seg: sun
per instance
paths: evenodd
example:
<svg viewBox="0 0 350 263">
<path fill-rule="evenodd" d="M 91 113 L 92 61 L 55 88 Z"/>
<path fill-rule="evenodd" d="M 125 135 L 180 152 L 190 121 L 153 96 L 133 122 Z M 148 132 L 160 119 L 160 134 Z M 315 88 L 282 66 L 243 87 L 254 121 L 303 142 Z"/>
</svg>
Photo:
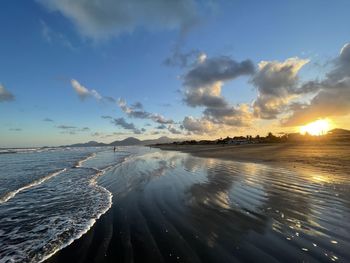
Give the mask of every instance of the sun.
<svg viewBox="0 0 350 263">
<path fill-rule="evenodd" d="M 320 119 L 320 120 L 315 121 L 308 124 L 300 127 L 300 133 L 303 134 L 309 134 L 315 136 L 325 135 L 331 128 L 331 124 L 329 120 L 324 119 Z"/>
</svg>

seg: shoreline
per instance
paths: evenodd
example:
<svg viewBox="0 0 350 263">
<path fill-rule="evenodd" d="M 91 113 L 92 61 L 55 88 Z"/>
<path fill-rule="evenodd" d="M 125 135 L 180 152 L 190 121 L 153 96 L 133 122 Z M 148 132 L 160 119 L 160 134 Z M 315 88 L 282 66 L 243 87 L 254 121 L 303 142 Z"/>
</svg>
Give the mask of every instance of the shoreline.
<svg viewBox="0 0 350 263">
<path fill-rule="evenodd" d="M 257 163 L 283 167 L 292 170 L 309 170 L 322 172 L 335 173 L 343 175 L 347 175 L 350 170 L 350 142 L 343 142 L 339 143 L 329 142 L 310 142 L 306 143 L 267 143 L 239 145 L 176 145 L 172 144 L 154 145 L 151 147 L 166 151 L 177 151 L 190 154 L 197 157 L 208 158 L 212 158 L 224 160 L 243 162 Z"/>
<path fill-rule="evenodd" d="M 292 218 L 306 223 L 309 219 L 302 214 L 314 215 L 308 210 L 311 205 L 310 193 L 320 199 L 327 192 L 327 198 L 338 200 L 348 190 L 340 188 L 340 193 L 334 194 L 331 186 L 341 184 L 342 180 L 347 180 L 348 167 L 350 163 L 332 173 L 328 173 L 333 166 L 350 159 L 350 145 L 317 145 L 260 144 L 256 145 L 223 146 L 219 145 L 182 146 L 166 145 L 154 147 L 159 149 L 122 166 L 105 174 L 99 184 L 113 194 L 112 207 L 99 218 L 91 228 L 81 237 L 45 261 L 50 263 L 69 262 L 176 262 L 181 258 L 185 262 L 190 262 L 194 255 L 201 262 L 231 262 L 222 251 L 222 247 L 232 247 L 225 240 L 233 240 L 244 247 L 244 239 L 254 244 L 255 240 L 260 240 L 256 245 L 269 238 L 261 233 L 271 230 L 268 221 L 250 219 L 244 211 L 240 211 L 237 207 L 248 207 L 257 200 L 257 204 L 262 210 L 256 209 L 256 213 L 278 220 L 288 227 L 290 221 L 283 221 Z M 288 246 L 290 255 L 294 255 L 296 261 L 305 257 L 300 248 L 305 246 L 296 240 L 293 246 Z M 265 164 L 272 167 L 254 166 L 262 173 L 251 171 L 233 162 L 245 162 Z M 214 162 L 203 158 L 213 158 L 233 161 L 218 166 L 211 166 Z M 250 262 L 251 251 L 231 256 Z M 234 199 L 238 206 L 226 202 L 234 188 Z M 219 245 L 212 247 L 211 233 L 214 229 L 217 234 L 214 240 Z M 323 167 L 307 164 L 314 158 L 318 159 Z M 274 167 L 299 171 L 293 178 L 293 173 L 282 171 Z M 191 155 L 162 152 L 162 150 L 183 152 Z M 313 237 L 316 243 L 326 244 L 326 241 Z M 199 180 L 201 172 L 206 175 L 206 179 Z M 295 206 L 295 200 L 302 202 L 303 206 Z M 262 194 L 260 185 L 264 188 L 268 197 Z M 186 178 L 192 182 L 190 185 L 183 183 Z M 264 247 L 253 252 L 257 256 Z M 231 230 L 220 227 L 228 224 Z M 248 232 L 256 235 L 252 240 Z M 315 168 L 321 169 L 322 173 L 315 172 Z M 211 253 L 209 247 L 218 249 Z M 322 154 L 314 154 L 315 148 Z M 325 162 L 333 155 L 332 161 Z M 246 183 L 246 173 L 250 174 Z M 290 182 L 294 187 L 287 188 Z M 287 231 L 285 237 L 291 238 Z M 181 177 L 182 173 L 189 176 Z M 236 172 L 235 167 L 241 167 Z M 183 246 L 184 240 L 188 246 Z M 296 251 L 294 246 L 300 246 Z"/>
</svg>

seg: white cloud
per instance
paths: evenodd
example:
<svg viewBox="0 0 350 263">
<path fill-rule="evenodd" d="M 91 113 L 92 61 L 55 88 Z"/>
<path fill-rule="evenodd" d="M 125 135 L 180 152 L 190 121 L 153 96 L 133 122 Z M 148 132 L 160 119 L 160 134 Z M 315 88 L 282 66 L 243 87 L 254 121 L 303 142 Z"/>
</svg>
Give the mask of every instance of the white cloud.
<svg viewBox="0 0 350 263">
<path fill-rule="evenodd" d="M 196 23 L 197 19 L 197 5 L 195 0 L 178 0 L 174 1 L 160 0 L 150 0 L 146 1 L 132 0 L 125 1 L 107 0 L 94 1 L 90 0 L 36 0 L 51 11 L 56 11 L 60 13 L 71 21 L 82 35 L 95 40 L 105 39 L 125 33 L 133 32 L 137 28 L 145 28 L 150 30 L 175 29 L 179 29 L 185 31 Z"/>
<path fill-rule="evenodd" d="M 302 91 L 297 89 L 298 80 L 299 80 L 297 75 L 299 71 L 309 60 L 294 58 L 290 58 L 282 62 L 276 61 L 263 61 L 259 63 L 259 70 L 253 77 L 251 81 L 256 87 L 258 92 L 258 96 L 254 102 L 253 107 L 255 116 L 264 119 L 275 119 L 281 113 L 287 109 L 286 105 Z"/>
<path fill-rule="evenodd" d="M 102 96 L 95 90 L 94 89 L 90 90 L 78 82 L 77 80 L 73 79 L 71 80 L 71 84 L 74 90 L 82 101 L 83 101 L 87 98 L 91 96 L 98 100 L 101 100 L 102 98 Z"/>
<path fill-rule="evenodd" d="M 61 33 L 57 32 L 54 31 L 45 21 L 41 20 L 40 19 L 42 37 L 47 43 L 51 44 L 55 42 L 59 43 L 65 47 L 66 47 L 73 51 L 74 50 L 76 49 L 66 36 Z"/>
</svg>

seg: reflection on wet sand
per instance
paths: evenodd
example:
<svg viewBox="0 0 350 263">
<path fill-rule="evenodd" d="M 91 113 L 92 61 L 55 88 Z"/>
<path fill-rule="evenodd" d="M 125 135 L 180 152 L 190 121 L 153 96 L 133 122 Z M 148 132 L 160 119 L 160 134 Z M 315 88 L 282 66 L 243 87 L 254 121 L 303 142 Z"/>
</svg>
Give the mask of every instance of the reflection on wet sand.
<svg viewBox="0 0 350 263">
<path fill-rule="evenodd" d="M 175 152 L 153 151 L 128 161 L 106 174 L 101 180 L 101 184 L 108 188 L 114 196 L 112 209 L 100 219 L 90 232 L 77 242 L 52 258 L 50 262 L 120 262 L 261 262 L 297 262 L 302 261 L 313 262 L 350 261 L 350 208 L 349 181 L 344 180 L 344 175 L 329 175 L 308 171 L 292 172 L 285 169 L 258 164 L 226 161 L 193 157 L 187 154 Z"/>
</svg>

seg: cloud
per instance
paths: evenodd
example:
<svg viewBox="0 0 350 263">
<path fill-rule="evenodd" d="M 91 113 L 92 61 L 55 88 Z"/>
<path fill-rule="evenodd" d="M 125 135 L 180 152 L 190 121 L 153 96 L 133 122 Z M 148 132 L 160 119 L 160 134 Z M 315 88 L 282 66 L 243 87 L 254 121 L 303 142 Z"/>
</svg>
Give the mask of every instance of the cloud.
<svg viewBox="0 0 350 263">
<path fill-rule="evenodd" d="M 59 132 L 62 134 L 75 135 L 78 133 L 74 130 L 67 130 Z"/>
<path fill-rule="evenodd" d="M 149 30 L 161 30 L 166 29 L 168 30 L 179 29 L 183 32 L 186 31 L 196 23 L 198 18 L 197 11 L 197 5 L 195 0 L 179 0 L 175 1 L 159 0 L 140 1 L 136 0 L 123 1 L 107 0 L 94 1 L 86 0 L 36 0 L 51 11 L 57 11 L 70 20 L 75 26 L 81 35 L 85 36 L 94 40 L 107 39 L 111 37 L 115 37 L 123 33 L 130 33 L 139 28 L 145 28 Z"/>
<path fill-rule="evenodd" d="M 297 74 L 299 71 L 308 61 L 303 59 L 295 58 L 289 58 L 283 62 L 275 61 L 263 61 L 259 63 L 259 70 L 252 78 L 251 82 L 257 89 L 258 95 L 253 104 L 254 115 L 262 119 L 274 119 L 285 110 L 288 103 L 299 94 L 305 92 L 309 92 L 312 90 L 298 90 L 297 85 L 299 80 Z"/>
<path fill-rule="evenodd" d="M 334 69 L 330 72 L 328 74 L 328 80 L 338 81 L 345 78 L 349 78 L 350 74 L 350 43 L 346 43 L 341 49 L 338 57 L 333 61 L 334 65 Z"/>
<path fill-rule="evenodd" d="M 204 110 L 204 114 L 208 120 L 209 120 L 214 123 L 232 126 L 245 127 L 250 126 L 253 119 L 252 112 L 251 114 L 250 107 L 246 104 L 240 104 L 242 105 L 232 106 L 228 105 L 224 107 L 216 108 L 207 108 Z"/>
<path fill-rule="evenodd" d="M 46 42 L 50 44 L 54 42 L 58 42 L 59 43 L 65 47 L 70 48 L 68 49 L 74 50 L 76 49 L 72 44 L 67 38 L 66 36 L 65 36 L 61 33 L 56 32 L 50 27 L 48 25 L 45 21 L 41 20 L 40 19 L 41 31 L 42 36 Z"/>
<path fill-rule="evenodd" d="M 210 86 L 206 86 L 198 88 L 191 88 L 185 89 L 184 94 L 184 101 L 188 106 L 195 107 L 199 106 L 214 107 L 224 107 L 228 104 L 227 103 L 223 97 L 221 96 L 221 92 L 222 82 L 218 82 Z"/>
<path fill-rule="evenodd" d="M 155 128 L 157 129 L 161 129 L 159 130 L 167 129 L 167 126 L 163 124 L 160 125 Z"/>
<path fill-rule="evenodd" d="M 41 32 L 44 39 L 49 43 L 53 42 L 52 41 L 52 31 L 50 27 L 42 20 L 40 20 L 41 28 Z"/>
<path fill-rule="evenodd" d="M 182 132 L 172 125 L 169 125 L 168 127 L 168 131 L 173 134 L 182 134 Z"/>
<path fill-rule="evenodd" d="M 186 52 L 182 52 L 179 50 L 179 46 L 177 45 L 173 51 L 170 57 L 166 58 L 163 63 L 165 65 L 171 67 L 182 67 L 180 68 L 186 67 L 193 64 L 199 58 L 201 58 L 206 55 L 198 50 L 193 50 Z"/>
<path fill-rule="evenodd" d="M 107 115 L 103 115 L 102 117 L 101 115 L 101 118 L 106 119 L 112 119 L 112 117 Z"/>
<path fill-rule="evenodd" d="M 102 96 L 95 90 L 91 90 L 90 93 L 95 99 L 100 100 L 102 99 Z"/>
<path fill-rule="evenodd" d="M 182 123 L 184 129 L 195 134 L 200 134 L 198 135 L 206 134 L 212 132 L 214 128 L 214 124 L 210 121 L 204 118 L 198 119 L 192 117 L 192 116 L 189 116 L 185 117 Z"/>
<path fill-rule="evenodd" d="M 22 131 L 22 129 L 20 128 L 10 128 L 9 131 Z"/>
<path fill-rule="evenodd" d="M 166 107 L 170 107 L 173 105 L 169 103 L 161 103 L 163 104 L 159 104 L 159 106 Z"/>
<path fill-rule="evenodd" d="M 57 125 L 59 126 L 55 126 L 59 129 L 65 129 L 63 130 L 72 129 L 76 129 L 77 127 L 76 126 L 64 125 Z"/>
<path fill-rule="evenodd" d="M 184 98 L 184 102 L 188 105 L 192 107 L 202 106 L 219 108 L 220 107 L 227 107 L 228 104 L 221 95 L 221 89 L 224 82 L 245 75 L 250 75 L 254 73 L 254 64 L 249 60 L 238 62 L 229 57 L 223 56 L 208 59 L 204 53 L 196 64 L 185 74 L 183 79 L 184 93 L 183 91 Z"/>
<path fill-rule="evenodd" d="M 103 99 L 106 100 L 111 103 L 117 103 L 117 99 L 116 101 L 113 97 L 108 96 L 104 96 Z"/>
<path fill-rule="evenodd" d="M 88 127 L 84 127 L 80 128 L 75 126 L 67 125 L 59 125 L 55 127 L 61 130 L 60 134 L 65 134 L 74 135 L 78 134 L 82 132 L 86 132 L 90 131 L 90 128 Z"/>
<path fill-rule="evenodd" d="M 82 101 L 89 97 L 93 97 L 98 100 L 101 100 L 102 98 L 102 96 L 95 90 L 94 89 L 90 90 L 88 89 L 84 86 L 80 84 L 77 80 L 73 79 L 71 80 L 71 84 L 74 90 Z"/>
<path fill-rule="evenodd" d="M 333 66 L 324 79 L 320 81 L 311 81 L 304 84 L 300 89 L 307 89 L 318 90 L 318 93 L 307 103 L 293 105 L 291 114 L 286 118 L 281 121 L 284 126 L 291 126 L 302 125 L 306 123 L 317 119 L 338 116 L 342 116 L 350 114 L 350 43 L 346 43 L 342 48 L 337 58 L 332 61 Z"/>
<path fill-rule="evenodd" d="M 54 122 L 52 119 L 48 118 L 44 118 L 43 121 L 46 122 Z"/>
<path fill-rule="evenodd" d="M 142 104 L 138 102 L 130 106 L 129 107 L 124 99 L 119 99 L 118 101 L 118 105 L 121 109 L 128 117 L 133 118 L 144 119 L 148 119 L 160 124 L 170 124 L 174 123 L 174 121 L 170 119 L 166 119 L 165 117 L 159 114 L 155 113 L 151 113 L 144 110 Z"/>
<path fill-rule="evenodd" d="M 15 98 L 15 97 L 12 93 L 8 91 L 4 85 L 0 84 L 0 103 L 3 102 L 9 102 L 14 100 Z"/>
<path fill-rule="evenodd" d="M 137 129 L 133 123 L 129 123 L 123 118 L 117 118 L 110 121 L 115 125 L 124 128 L 124 129 L 133 131 L 136 134 L 141 134 L 142 132 L 142 130 Z"/>
<path fill-rule="evenodd" d="M 184 85 L 193 89 L 196 88 L 201 88 L 215 85 L 216 83 L 231 80 L 244 75 L 249 75 L 254 73 L 254 67 L 253 63 L 249 60 L 238 62 L 230 58 L 231 57 L 221 56 L 222 57 L 208 58 L 202 57 L 202 59 L 185 75 L 184 80 Z"/>
<path fill-rule="evenodd" d="M 136 109 L 143 109 L 143 106 L 141 102 L 136 102 L 130 106 L 133 108 Z"/>
<path fill-rule="evenodd" d="M 183 127 L 188 131 L 200 134 L 214 125 L 245 126 L 249 126 L 252 119 L 252 114 L 249 108 L 246 104 L 238 105 L 231 105 L 221 94 L 223 84 L 228 81 L 244 75 L 250 75 L 254 74 L 255 70 L 253 63 L 249 60 L 245 60 L 241 62 L 237 62 L 229 57 L 223 56 L 208 59 L 204 53 L 198 60 L 196 64 L 185 74 L 183 84 L 184 88 L 183 95 L 183 100 L 189 107 L 204 107 L 203 116 L 199 119 L 195 119 L 191 117 L 186 117 L 183 122 Z M 204 122 L 204 126 L 200 126 L 200 122 Z"/>
</svg>

